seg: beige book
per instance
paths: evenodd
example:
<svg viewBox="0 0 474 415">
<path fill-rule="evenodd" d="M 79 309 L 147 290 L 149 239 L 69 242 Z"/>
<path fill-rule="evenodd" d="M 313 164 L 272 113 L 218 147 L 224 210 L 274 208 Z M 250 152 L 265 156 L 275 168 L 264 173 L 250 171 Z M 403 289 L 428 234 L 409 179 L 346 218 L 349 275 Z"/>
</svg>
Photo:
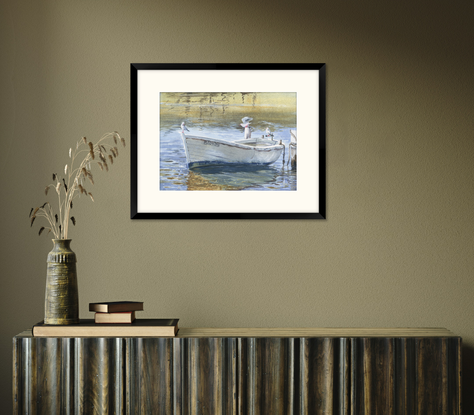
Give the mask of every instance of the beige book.
<svg viewBox="0 0 474 415">
<path fill-rule="evenodd" d="M 95 323 L 132 323 L 135 319 L 135 310 L 130 312 L 107 313 L 103 313 L 95 312 Z"/>
<path fill-rule="evenodd" d="M 79 324 L 63 325 L 46 325 L 42 322 L 33 327 L 33 336 L 38 337 L 174 337 L 178 331 L 178 319 L 135 319 L 132 323 L 100 324 L 96 324 L 93 319 L 87 319 L 85 320 L 80 320 Z"/>
</svg>

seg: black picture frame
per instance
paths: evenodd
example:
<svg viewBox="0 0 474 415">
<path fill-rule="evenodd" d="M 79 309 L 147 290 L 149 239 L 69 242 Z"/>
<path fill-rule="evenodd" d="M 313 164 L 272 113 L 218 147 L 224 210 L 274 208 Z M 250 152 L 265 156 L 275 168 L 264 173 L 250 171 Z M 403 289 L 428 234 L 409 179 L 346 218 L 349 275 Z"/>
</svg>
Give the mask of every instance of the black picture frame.
<svg viewBox="0 0 474 415">
<path fill-rule="evenodd" d="M 326 219 L 326 63 L 278 64 L 175 64 L 153 63 L 132 63 L 130 68 L 131 84 L 131 132 L 130 136 L 131 148 L 131 219 Z M 139 83 L 139 74 L 150 75 L 149 70 L 159 77 L 162 73 L 164 77 L 170 71 L 185 76 L 192 73 L 187 71 L 219 71 L 219 75 L 226 75 L 222 71 L 304 71 L 310 75 L 312 71 L 317 78 L 318 91 L 316 99 L 318 120 L 317 129 L 318 133 L 317 152 L 317 188 L 313 197 L 317 197 L 318 209 L 307 211 L 298 210 L 285 212 L 244 212 L 212 211 L 208 212 L 198 211 L 176 211 L 169 209 L 162 211 L 151 209 L 139 209 L 140 186 L 138 157 L 141 141 L 146 139 L 140 136 L 139 121 L 143 115 L 138 113 L 143 109 L 139 102 L 139 95 L 144 86 Z"/>
</svg>

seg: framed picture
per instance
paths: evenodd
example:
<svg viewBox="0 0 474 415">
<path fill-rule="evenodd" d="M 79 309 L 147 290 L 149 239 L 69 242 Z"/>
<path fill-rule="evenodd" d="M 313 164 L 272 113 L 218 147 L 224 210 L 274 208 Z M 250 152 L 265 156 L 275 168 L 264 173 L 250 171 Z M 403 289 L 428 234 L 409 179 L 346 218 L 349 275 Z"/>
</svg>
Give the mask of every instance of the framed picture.
<svg viewBox="0 0 474 415">
<path fill-rule="evenodd" d="M 326 64 L 131 64 L 131 219 L 326 219 L 326 164 L 325 160 L 326 110 Z"/>
</svg>

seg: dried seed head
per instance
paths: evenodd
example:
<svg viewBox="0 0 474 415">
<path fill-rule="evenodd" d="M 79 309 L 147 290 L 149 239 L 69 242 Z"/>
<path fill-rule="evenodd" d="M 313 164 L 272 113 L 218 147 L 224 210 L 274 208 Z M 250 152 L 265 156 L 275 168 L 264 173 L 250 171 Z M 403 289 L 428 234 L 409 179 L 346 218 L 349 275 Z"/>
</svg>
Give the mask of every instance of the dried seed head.
<svg viewBox="0 0 474 415">
<path fill-rule="evenodd" d="M 106 160 L 102 152 L 100 152 L 99 155 L 100 158 L 105 164 Z"/>
<path fill-rule="evenodd" d="M 34 210 L 33 214 L 33 218 L 34 217 L 40 208 L 38 207 Z"/>
<path fill-rule="evenodd" d="M 72 148 L 70 148 L 69 151 L 69 158 L 73 157 L 72 156 Z"/>
<path fill-rule="evenodd" d="M 49 190 L 49 186 L 50 185 L 46 186 L 45 191 L 45 195 L 47 195 Z"/>
<path fill-rule="evenodd" d="M 67 169 L 68 167 L 66 163 L 64 170 L 64 173 L 67 174 Z"/>
<path fill-rule="evenodd" d="M 34 221 L 36 218 L 34 215 L 31 219 L 30 228 L 32 226 Z"/>
<path fill-rule="evenodd" d="M 56 224 L 58 221 L 58 216 L 56 213 L 55 216 Z"/>
<path fill-rule="evenodd" d="M 100 148 L 105 152 L 103 153 L 107 153 L 107 151 L 105 147 L 106 146 L 101 145 Z"/>
<path fill-rule="evenodd" d="M 88 194 L 93 202 L 94 202 L 94 199 L 92 194 L 90 193 Z"/>
<path fill-rule="evenodd" d="M 95 159 L 95 155 L 93 151 L 94 150 L 90 150 L 90 154 L 93 161 Z"/>
<path fill-rule="evenodd" d="M 89 175 L 88 178 L 92 185 L 93 184 L 94 186 L 94 183 L 92 175 Z"/>
<path fill-rule="evenodd" d="M 80 183 L 78 186 L 81 194 L 83 194 L 85 190 L 84 189 L 82 185 Z"/>
<path fill-rule="evenodd" d="M 54 173 L 53 172 L 52 177 L 53 181 L 56 180 L 56 174 Z"/>
<path fill-rule="evenodd" d="M 75 226 L 76 222 L 75 217 L 72 217 L 70 218 L 74 226 Z"/>
<path fill-rule="evenodd" d="M 114 147 L 115 152 L 117 156 L 119 155 L 118 148 L 116 147 Z"/>
<path fill-rule="evenodd" d="M 122 136 L 121 141 L 124 148 L 125 146 L 125 140 Z"/>
<path fill-rule="evenodd" d="M 59 181 L 56 186 L 56 190 L 58 194 L 59 192 L 59 191 L 61 184 Z"/>
<path fill-rule="evenodd" d="M 93 150 L 93 146 L 92 142 L 88 142 L 89 147 L 92 152 Z"/>
<path fill-rule="evenodd" d="M 110 160 L 111 164 L 113 164 L 113 160 L 114 160 L 112 156 L 113 155 L 108 155 L 108 156 Z"/>
<path fill-rule="evenodd" d="M 66 193 L 67 191 L 67 185 L 64 178 L 63 179 L 62 178 L 63 182 L 65 188 Z"/>
<path fill-rule="evenodd" d="M 109 171 L 108 165 L 106 161 L 104 159 L 104 166 L 107 172 Z"/>
<path fill-rule="evenodd" d="M 71 210 L 73 207 L 73 203 L 74 202 L 70 201 L 70 206 Z"/>
<path fill-rule="evenodd" d="M 101 170 L 102 172 L 104 168 L 102 163 L 100 162 L 98 162 L 99 167 Z"/>
<path fill-rule="evenodd" d="M 47 202 L 45 202 L 41 207 L 41 209 L 44 209 L 45 205 L 49 203 Z"/>
<path fill-rule="evenodd" d="M 29 217 L 31 217 L 31 215 L 34 210 L 34 208 L 31 208 L 30 212 Z"/>
<path fill-rule="evenodd" d="M 87 170 L 83 167 L 81 170 L 81 171 L 85 178 L 86 177 L 88 176 Z"/>
<path fill-rule="evenodd" d="M 39 231 L 39 235 L 41 235 L 41 234 L 45 228 L 46 227 L 41 227 Z"/>
<path fill-rule="evenodd" d="M 114 133 L 113 136 L 114 143 L 117 144 L 117 133 Z"/>
<path fill-rule="evenodd" d="M 86 137 L 82 137 L 83 142 L 86 144 L 87 144 L 87 140 Z"/>
<path fill-rule="evenodd" d="M 51 231 L 51 228 L 48 229 L 48 235 Z"/>
</svg>

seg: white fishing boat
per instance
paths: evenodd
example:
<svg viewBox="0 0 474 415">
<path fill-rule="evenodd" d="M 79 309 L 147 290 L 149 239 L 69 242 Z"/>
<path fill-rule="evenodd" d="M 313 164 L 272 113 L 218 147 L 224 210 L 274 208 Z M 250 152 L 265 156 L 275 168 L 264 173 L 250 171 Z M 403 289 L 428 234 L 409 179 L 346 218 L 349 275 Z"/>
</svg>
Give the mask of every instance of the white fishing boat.
<svg viewBox="0 0 474 415">
<path fill-rule="evenodd" d="M 239 165 L 255 164 L 268 165 L 274 163 L 282 154 L 284 150 L 284 145 L 272 139 L 264 138 L 247 138 L 239 140 L 229 141 L 221 139 L 191 135 L 183 123 L 182 126 L 181 135 L 185 150 L 188 167 L 207 165 L 224 165 L 228 164 Z M 245 136 L 250 136 L 247 132 Z"/>
<path fill-rule="evenodd" d="M 289 160 L 291 164 L 291 169 L 296 169 L 297 151 L 297 134 L 296 130 L 290 130 L 291 141 L 289 145 Z"/>
</svg>

